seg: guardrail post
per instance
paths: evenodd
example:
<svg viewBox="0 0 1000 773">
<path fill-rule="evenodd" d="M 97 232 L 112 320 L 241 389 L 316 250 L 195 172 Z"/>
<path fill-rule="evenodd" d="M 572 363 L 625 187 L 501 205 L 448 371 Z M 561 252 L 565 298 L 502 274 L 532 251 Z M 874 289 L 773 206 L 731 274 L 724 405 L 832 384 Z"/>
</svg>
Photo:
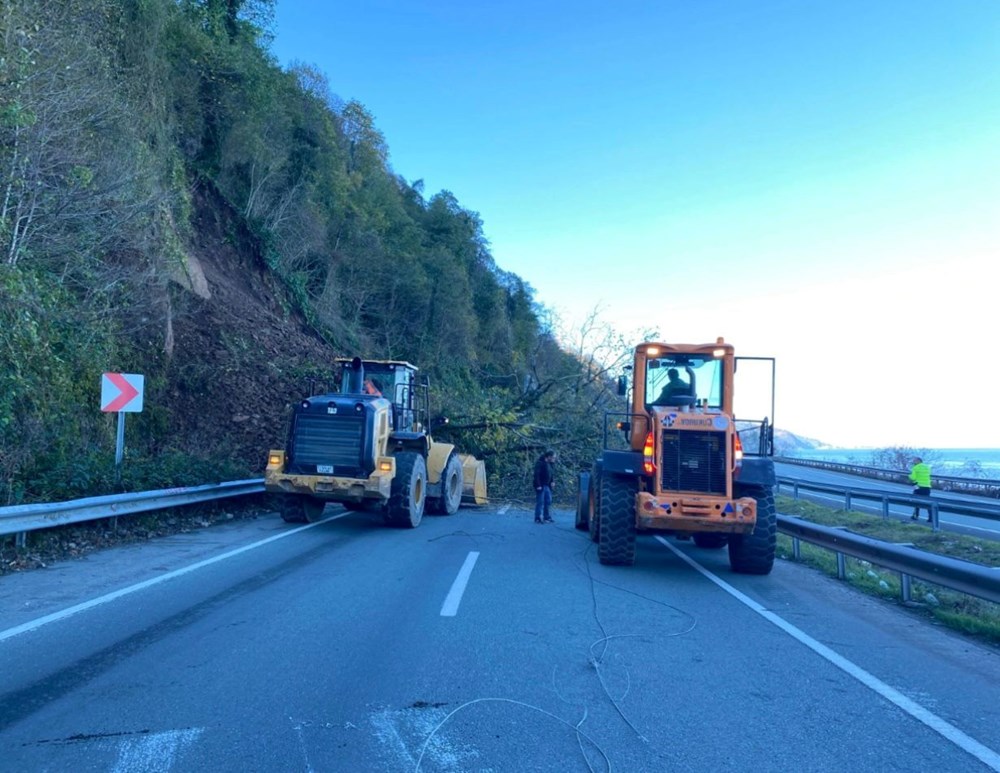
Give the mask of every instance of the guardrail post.
<svg viewBox="0 0 1000 773">
<path fill-rule="evenodd" d="M 837 562 L 837 571 L 838 579 L 842 580 L 846 580 L 846 564 L 845 555 L 840 552 L 836 552 Z"/>
<path fill-rule="evenodd" d="M 883 519 L 888 519 L 889 515 L 889 501 L 888 497 L 882 497 L 882 515 Z"/>
<path fill-rule="evenodd" d="M 799 537 L 792 537 L 793 557 L 796 561 L 801 560 L 801 543 Z"/>
<path fill-rule="evenodd" d="M 901 585 L 901 594 L 903 603 L 911 601 L 912 593 L 912 584 L 910 575 L 904 573 L 900 573 Z"/>
<path fill-rule="evenodd" d="M 793 484 L 793 498 L 797 500 L 799 497 L 799 486 L 797 482 Z"/>
<path fill-rule="evenodd" d="M 845 505 L 844 509 L 848 511 L 851 510 L 852 498 L 852 492 L 849 490 L 845 490 Z"/>
<path fill-rule="evenodd" d="M 26 532 L 18 532 L 15 536 L 15 549 L 26 549 Z"/>
<path fill-rule="evenodd" d="M 930 504 L 931 516 L 931 521 L 932 531 L 936 532 L 940 530 L 939 515 L 939 511 L 938 504 L 932 500 Z"/>
</svg>

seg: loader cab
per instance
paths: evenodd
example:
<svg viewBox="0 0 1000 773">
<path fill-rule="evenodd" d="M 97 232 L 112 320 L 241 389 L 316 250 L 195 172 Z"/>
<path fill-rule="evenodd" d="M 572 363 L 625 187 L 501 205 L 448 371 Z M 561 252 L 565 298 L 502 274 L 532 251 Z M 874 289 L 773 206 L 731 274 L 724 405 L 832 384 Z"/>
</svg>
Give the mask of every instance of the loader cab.
<svg viewBox="0 0 1000 773">
<path fill-rule="evenodd" d="M 635 378 L 641 385 L 635 396 L 638 403 L 647 409 L 651 407 L 694 408 L 727 412 L 731 411 L 732 348 L 720 342 L 715 346 L 679 347 L 652 344 L 641 347 L 636 351 Z"/>
<path fill-rule="evenodd" d="M 363 360 L 359 358 L 337 360 L 342 365 L 340 393 L 385 398 L 392 403 L 393 431 L 421 431 L 426 423 L 421 409 L 426 397 L 426 384 L 417 374 L 418 369 L 410 363 L 401 361 Z"/>
<path fill-rule="evenodd" d="M 646 384 L 645 392 L 648 405 L 659 406 L 686 407 L 695 406 L 718 410 L 722 409 L 723 379 L 722 360 L 704 354 L 673 354 L 647 361 Z"/>
</svg>

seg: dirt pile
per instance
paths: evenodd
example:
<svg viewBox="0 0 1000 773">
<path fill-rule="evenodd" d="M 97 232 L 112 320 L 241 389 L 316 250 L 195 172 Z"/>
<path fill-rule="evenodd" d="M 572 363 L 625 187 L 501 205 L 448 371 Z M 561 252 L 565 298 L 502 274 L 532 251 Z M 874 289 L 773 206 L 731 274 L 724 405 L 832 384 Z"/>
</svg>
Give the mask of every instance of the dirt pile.
<svg viewBox="0 0 1000 773">
<path fill-rule="evenodd" d="M 192 255 L 200 266 L 210 295 L 204 299 L 194 292 L 185 292 L 174 320 L 174 350 L 167 365 L 165 407 L 169 422 L 166 432 L 171 444 L 201 457 L 234 459 L 253 473 L 262 471 L 268 449 L 284 442 L 289 405 L 301 397 L 309 385 L 305 373 L 319 369 L 332 374 L 335 352 L 314 333 L 287 301 L 284 289 L 264 265 L 251 238 L 238 232 L 237 218 L 226 218 L 226 208 L 203 192 L 199 198 Z"/>
</svg>

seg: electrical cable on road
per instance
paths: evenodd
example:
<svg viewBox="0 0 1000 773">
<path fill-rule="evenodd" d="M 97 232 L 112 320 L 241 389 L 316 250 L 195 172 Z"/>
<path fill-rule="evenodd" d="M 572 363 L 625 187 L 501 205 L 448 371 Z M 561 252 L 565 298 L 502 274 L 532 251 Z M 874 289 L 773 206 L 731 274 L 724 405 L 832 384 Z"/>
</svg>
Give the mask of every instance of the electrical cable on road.
<svg viewBox="0 0 1000 773">
<path fill-rule="evenodd" d="M 625 691 L 617 700 L 611 693 L 606 684 L 601 668 L 608 649 L 608 643 L 611 639 L 626 638 L 641 638 L 647 634 L 609 634 L 600 617 L 595 585 L 600 584 L 630 594 L 672 610 L 688 618 L 691 622 L 690 626 L 681 631 L 665 634 L 669 638 L 684 635 L 693 630 L 697 624 L 697 618 L 690 613 L 677 607 L 595 578 L 592 574 L 590 556 L 593 546 L 591 541 L 582 554 L 589 582 L 592 602 L 592 609 L 595 620 L 604 636 L 590 645 L 590 663 L 593 667 L 604 692 L 621 718 L 633 731 L 642 742 L 648 745 L 649 741 L 626 715 L 620 703 L 628 694 L 631 684 L 630 670 L 623 667 L 628 681 Z M 599 656 L 594 656 L 594 648 L 599 644 L 603 644 L 604 648 Z"/>
<path fill-rule="evenodd" d="M 419 773 L 422 762 L 430 742 L 438 731 L 457 713 L 473 705 L 481 703 L 508 703 L 536 711 L 557 721 L 573 729 L 575 733 L 584 737 L 595 747 L 604 759 L 607 766 L 607 772 L 611 773 L 612 767 L 610 759 L 598 743 L 580 729 L 579 725 L 575 726 L 558 716 L 542 708 L 518 700 L 506 698 L 478 698 L 466 702 L 452 710 L 431 732 L 425 740 L 423 744 L 413 773 Z M 596 773 L 593 768 L 587 759 L 588 767 L 592 773 Z"/>
<path fill-rule="evenodd" d="M 627 682 L 623 693 L 617 699 L 610 691 L 601 668 L 604 663 L 610 641 L 617 639 L 650 637 L 650 633 L 609 634 L 600 616 L 595 586 L 599 584 L 664 607 L 685 617 L 690 622 L 684 629 L 662 635 L 668 638 L 685 635 L 697 627 L 697 618 L 688 612 L 668 603 L 596 578 L 592 574 L 590 556 L 593 544 L 589 543 L 581 555 L 585 567 L 575 566 L 588 577 L 594 618 L 603 635 L 589 646 L 588 663 L 596 672 L 601 689 L 620 717 L 643 743 L 648 745 L 649 741 L 628 717 L 620 704 L 631 691 L 631 674 L 628 668 L 622 666 Z M 596 741 L 582 729 L 589 716 L 586 703 L 583 707 L 583 715 L 576 725 L 540 707 L 510 698 L 479 698 L 463 703 L 448 714 L 436 725 L 424 741 L 413 772 L 419 773 L 428 748 L 435 735 L 458 713 L 476 704 L 488 702 L 507 703 L 524 707 L 545 715 L 574 730 L 579 748 L 590 773 L 596 773 L 581 739 L 588 741 L 601 755 L 609 773 L 612 771 L 612 763 L 608 755 Z M 478 536 L 504 537 L 504 535 L 488 533 L 481 535 L 460 531 L 456 531 L 428 540 L 432 541 L 452 536 L 468 537 L 474 539 Z M 569 705 L 575 705 L 563 696 L 556 685 L 554 666 L 553 673 L 553 690 L 560 700 Z M 556 531 L 565 532 L 576 538 L 579 532 L 561 527 L 556 527 Z M 594 651 L 599 644 L 604 646 L 599 656 Z M 525 503 L 514 503 L 522 505 L 517 509 L 526 509 Z"/>
</svg>

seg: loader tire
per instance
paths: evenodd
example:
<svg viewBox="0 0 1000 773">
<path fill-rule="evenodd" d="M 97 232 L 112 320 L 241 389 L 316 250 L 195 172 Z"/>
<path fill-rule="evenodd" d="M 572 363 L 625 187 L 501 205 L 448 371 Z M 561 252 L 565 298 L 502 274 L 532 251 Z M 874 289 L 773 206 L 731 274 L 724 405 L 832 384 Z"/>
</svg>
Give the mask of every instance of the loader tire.
<svg viewBox="0 0 1000 773">
<path fill-rule="evenodd" d="M 289 523 L 311 523 L 320 520 L 325 508 L 325 502 L 305 495 L 290 495 L 285 497 L 279 508 L 282 519 Z"/>
<path fill-rule="evenodd" d="M 601 564 L 629 566 L 635 563 L 636 526 L 635 521 L 635 500 L 638 489 L 638 482 L 636 478 L 607 474 L 602 476 L 600 495 L 600 519 L 598 549 L 598 556 Z"/>
<path fill-rule="evenodd" d="M 390 495 L 386 515 L 387 523 L 402 528 L 416 528 L 421 522 L 425 508 L 427 475 L 425 461 L 422 455 L 413 451 L 396 454 L 396 473 L 391 484 Z"/>
<path fill-rule="evenodd" d="M 776 548 L 777 522 L 773 488 L 769 486 L 757 485 L 744 485 L 736 495 L 740 497 L 753 497 L 757 503 L 756 525 L 752 533 L 740 535 L 736 534 L 730 535 L 728 544 L 730 564 L 733 571 L 739 573 L 761 575 L 769 574 L 773 566 Z"/>
<path fill-rule="evenodd" d="M 726 546 L 729 539 L 729 535 L 723 533 L 711 532 L 704 532 L 700 533 L 694 533 L 692 536 L 694 544 L 699 548 L 708 549 L 719 549 Z"/>
<path fill-rule="evenodd" d="M 429 501 L 429 512 L 433 514 L 452 515 L 456 513 L 461 503 L 463 488 L 463 472 L 461 462 L 457 454 L 452 453 L 447 460 L 441 475 L 441 496 Z"/>
<path fill-rule="evenodd" d="M 282 495 L 281 500 L 276 507 L 282 519 L 287 523 L 302 523 L 306 522 L 303 510 L 298 495 Z"/>
<path fill-rule="evenodd" d="M 590 511 L 592 508 L 592 492 L 590 486 L 591 477 L 589 472 L 580 472 L 578 481 L 577 504 L 575 524 L 575 529 L 583 531 L 588 531 L 590 527 Z"/>
<path fill-rule="evenodd" d="M 595 470 L 591 480 L 591 496 L 592 510 L 589 514 L 589 531 L 590 537 L 593 543 L 598 544 L 600 539 L 600 528 L 601 496 L 602 476 L 600 470 Z"/>
</svg>

